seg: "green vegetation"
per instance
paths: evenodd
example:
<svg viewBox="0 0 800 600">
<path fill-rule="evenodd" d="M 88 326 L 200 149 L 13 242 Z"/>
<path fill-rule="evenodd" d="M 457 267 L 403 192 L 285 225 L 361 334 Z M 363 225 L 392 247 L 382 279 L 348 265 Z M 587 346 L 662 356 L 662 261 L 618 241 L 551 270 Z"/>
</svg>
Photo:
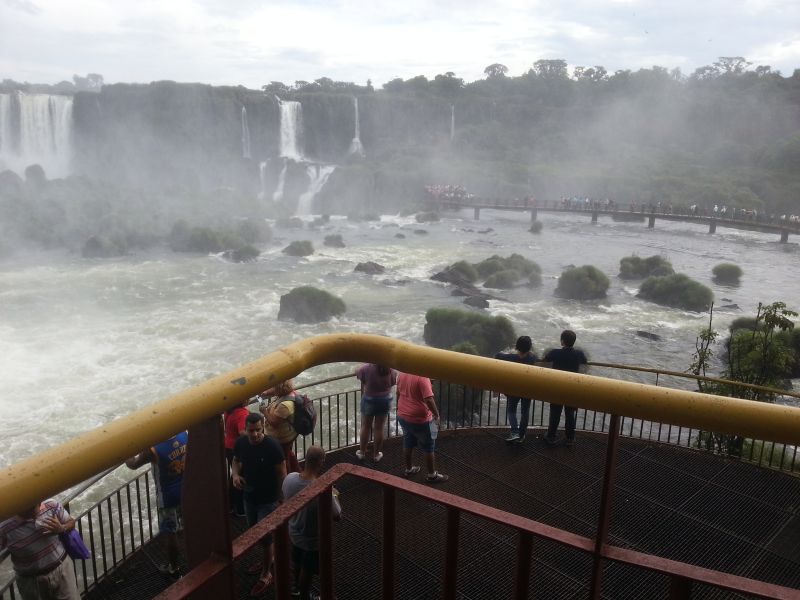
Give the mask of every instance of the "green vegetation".
<svg viewBox="0 0 800 600">
<path fill-rule="evenodd" d="M 501 271 L 495 272 L 486 279 L 483 286 L 487 288 L 500 289 L 509 289 L 513 288 L 522 275 L 519 272 L 513 269 L 508 269 Z"/>
<path fill-rule="evenodd" d="M 727 380 L 768 388 L 783 388 L 797 363 L 797 349 L 786 342 L 793 342 L 794 324 L 791 318 L 799 316 L 797 312 L 787 309 L 784 302 L 775 302 L 769 305 L 759 304 L 755 318 L 737 319 L 736 328 L 731 328 L 729 337 L 724 344 L 725 354 L 721 357 L 724 367 L 719 377 Z M 707 376 L 714 356 L 713 346 L 720 335 L 713 328 L 713 305 L 709 313 L 709 324 L 698 335 L 690 371 L 696 375 Z M 705 393 L 734 397 L 757 401 L 774 402 L 776 393 L 766 390 L 743 387 L 731 384 L 697 380 L 698 390 Z M 742 456 L 748 440 L 739 436 L 712 432 L 703 432 L 697 444 L 712 450 L 734 456 Z"/>
<path fill-rule="evenodd" d="M 278 319 L 285 320 L 293 320 L 299 323 L 314 323 L 327 321 L 336 316 L 344 314 L 346 307 L 344 301 L 326 291 L 310 286 L 301 286 L 280 297 L 280 304 Z"/>
<path fill-rule="evenodd" d="M 738 285 L 743 272 L 742 270 L 738 265 L 730 263 L 720 263 L 713 267 L 712 271 L 714 282 L 719 284 L 728 285 Z"/>
<path fill-rule="evenodd" d="M 673 274 L 674 272 L 672 265 L 666 258 L 656 255 L 648 257 L 644 259 L 636 255 L 625 257 L 620 260 L 620 270 L 619 277 L 623 279 L 642 279 L 652 276 L 664 276 Z"/>
<path fill-rule="evenodd" d="M 701 311 L 708 310 L 713 300 L 713 292 L 706 286 L 690 278 L 686 275 L 678 273 L 670 275 L 649 277 L 641 285 L 637 296 L 642 298 L 666 306 L 694 311 Z"/>
<path fill-rule="evenodd" d="M 517 337 L 512 324 L 507 318 L 502 316 L 492 317 L 475 312 L 446 308 L 432 308 L 427 311 L 424 332 L 424 339 L 427 344 L 434 347 L 447 349 L 466 342 L 472 344 L 481 356 L 491 356 L 502 349 L 513 345 Z"/>
<path fill-rule="evenodd" d="M 124 241 L 116 240 L 112 240 L 102 236 L 91 236 L 85 243 L 82 249 L 82 256 L 85 258 L 110 258 L 125 255 L 127 252 L 127 245 Z"/>
<path fill-rule="evenodd" d="M 609 284 L 609 279 L 600 270 L 593 266 L 589 265 L 566 269 L 559 278 L 555 294 L 560 297 L 583 300 L 601 298 L 605 297 Z"/>
<path fill-rule="evenodd" d="M 476 282 L 479 278 L 479 274 L 476 267 L 466 261 L 462 260 L 450 265 L 447 269 L 448 271 L 452 271 L 462 276 L 466 280 L 472 283 Z"/>
<path fill-rule="evenodd" d="M 294 240 L 281 251 L 287 255 L 301 257 L 308 256 L 314 253 L 314 249 L 311 241 L 305 240 Z"/>
</svg>

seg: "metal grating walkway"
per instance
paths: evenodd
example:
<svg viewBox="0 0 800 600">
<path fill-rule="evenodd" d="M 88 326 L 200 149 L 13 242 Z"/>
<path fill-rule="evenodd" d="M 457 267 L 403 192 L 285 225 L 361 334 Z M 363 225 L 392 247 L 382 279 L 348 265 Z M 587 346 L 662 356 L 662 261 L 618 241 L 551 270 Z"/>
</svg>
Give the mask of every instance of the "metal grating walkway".
<svg viewBox="0 0 800 600">
<path fill-rule="evenodd" d="M 621 437 L 609 543 L 706 567 L 800 589 L 800 479 L 701 452 Z M 598 513 L 606 436 L 579 433 L 577 446 L 548 448 L 537 431 L 530 431 L 524 446 L 507 446 L 503 440 L 506 429 L 445 431 L 438 442 L 437 468 L 451 477 L 440 489 L 582 535 L 593 536 Z M 379 486 L 350 476 L 338 483 L 344 512 L 342 521 L 334 526 L 334 568 L 338 600 L 380 598 L 380 560 L 381 494 Z M 400 492 L 397 497 L 396 597 L 404 600 L 437 598 L 441 595 L 446 516 L 443 508 Z M 516 535 L 508 528 L 465 515 L 461 524 L 458 587 L 462 600 L 500 599 L 510 597 L 516 548 Z M 531 597 L 553 599 L 588 598 L 591 557 L 548 541 L 534 541 Z M 169 583 L 153 566 L 164 560 L 158 538 L 110 575 L 87 598 L 142 600 L 162 591 Z M 603 594 L 607 599 L 667 599 L 669 590 L 665 577 L 628 566 L 611 564 L 605 567 Z M 387 441 L 384 460 L 375 468 L 399 474 L 402 463 L 400 439 Z M 697 587 L 693 594 L 697 598 L 741 598 L 735 594 Z M 356 462 L 353 448 L 330 453 L 328 463 Z M 240 597 L 247 598 L 256 576 L 239 572 Z M 274 597 L 271 589 L 263 598 Z M 241 531 L 241 519 L 234 526 Z"/>
</svg>

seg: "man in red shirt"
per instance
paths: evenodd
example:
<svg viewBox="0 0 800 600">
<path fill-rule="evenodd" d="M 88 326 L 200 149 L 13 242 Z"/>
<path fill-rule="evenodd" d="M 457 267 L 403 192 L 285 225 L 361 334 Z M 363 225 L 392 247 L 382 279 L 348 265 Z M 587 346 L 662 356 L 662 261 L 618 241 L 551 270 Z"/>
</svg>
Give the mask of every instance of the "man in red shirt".
<svg viewBox="0 0 800 600">
<path fill-rule="evenodd" d="M 424 452 L 427 470 L 426 482 L 435 483 L 445 482 L 449 477 L 438 472 L 435 467 L 435 441 L 438 431 L 440 416 L 434 397 L 430 378 L 400 372 L 397 381 L 397 416 L 403 431 L 404 458 L 406 478 L 420 472 L 420 467 L 412 465 L 412 449 L 418 446 Z"/>
</svg>

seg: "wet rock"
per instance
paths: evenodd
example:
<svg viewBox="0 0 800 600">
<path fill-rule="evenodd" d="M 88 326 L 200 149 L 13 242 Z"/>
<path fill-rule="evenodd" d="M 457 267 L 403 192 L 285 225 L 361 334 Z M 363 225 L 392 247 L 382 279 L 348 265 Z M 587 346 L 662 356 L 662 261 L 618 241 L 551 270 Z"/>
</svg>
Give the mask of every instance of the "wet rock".
<svg viewBox="0 0 800 600">
<path fill-rule="evenodd" d="M 722 305 L 718 308 L 722 309 L 725 309 L 740 310 L 740 308 L 738 304 L 732 303 L 734 304 L 730 304 Z"/>
<path fill-rule="evenodd" d="M 406 237 L 405 235 L 401 233 L 396 233 L 394 237 L 400 239 L 406 239 Z"/>
<path fill-rule="evenodd" d="M 337 234 L 325 236 L 323 244 L 327 247 L 344 248 L 345 246 L 341 235 Z"/>
<path fill-rule="evenodd" d="M 641 330 L 637 330 L 636 335 L 643 338 L 654 341 L 661 341 L 661 336 L 653 333 Z"/>
<path fill-rule="evenodd" d="M 360 272 L 365 273 L 371 275 L 381 274 L 385 272 L 385 267 L 377 263 L 370 261 L 363 263 L 358 263 L 354 269 L 355 272 Z"/>
<path fill-rule="evenodd" d="M 478 308 L 484 309 L 489 307 L 489 301 L 483 297 L 471 296 L 464 299 L 463 302 L 464 304 Z"/>
<path fill-rule="evenodd" d="M 292 320 L 299 323 L 315 323 L 327 321 L 333 317 L 343 314 L 347 308 L 344 301 L 326 291 L 310 286 L 301 286 L 280 297 L 280 304 L 278 319 L 283 320 Z"/>
<path fill-rule="evenodd" d="M 428 231 L 423 229 L 415 229 L 413 232 L 414 234 L 419 235 L 428 235 Z"/>
<path fill-rule="evenodd" d="M 282 252 L 288 255 L 301 257 L 310 255 L 314 253 L 313 244 L 307 240 L 301 241 L 293 241 L 287 247 L 282 250 Z"/>
</svg>

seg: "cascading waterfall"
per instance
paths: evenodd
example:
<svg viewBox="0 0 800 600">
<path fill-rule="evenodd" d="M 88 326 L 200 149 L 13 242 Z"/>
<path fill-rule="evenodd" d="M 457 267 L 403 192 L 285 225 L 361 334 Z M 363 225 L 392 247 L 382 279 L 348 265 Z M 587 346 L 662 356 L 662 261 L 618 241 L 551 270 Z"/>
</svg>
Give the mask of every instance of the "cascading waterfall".
<svg viewBox="0 0 800 600">
<path fill-rule="evenodd" d="M 353 97 L 355 117 L 354 137 L 353 138 L 348 152 L 352 155 L 364 156 L 364 152 L 360 137 L 360 127 L 358 103 L 358 97 Z"/>
<path fill-rule="evenodd" d="M 249 127 L 248 124 L 246 108 L 242 106 L 241 118 L 242 122 L 242 146 L 243 158 L 247 159 L 251 159 L 251 147 Z"/>
<path fill-rule="evenodd" d="M 259 163 L 260 191 L 258 195 L 258 200 L 263 200 L 266 196 L 266 177 L 267 161 L 263 161 Z"/>
<path fill-rule="evenodd" d="M 335 169 L 334 165 L 309 165 L 307 168 L 307 174 L 309 175 L 311 182 L 307 191 L 300 196 L 296 213 L 298 215 L 309 215 L 313 204 L 313 200 L 325 184 Z"/>
<path fill-rule="evenodd" d="M 292 101 L 281 101 L 280 106 L 280 156 L 298 161 L 304 159 L 299 148 L 299 136 L 302 129 L 302 106 L 300 102 Z"/>
<path fill-rule="evenodd" d="M 455 131 L 455 108 L 454 104 L 451 104 L 451 112 L 450 133 L 450 137 L 451 143 L 454 139 Z"/>
<path fill-rule="evenodd" d="M 279 177 L 277 186 L 275 191 L 273 195 L 273 202 L 280 202 L 283 198 L 285 183 L 286 175 L 288 167 L 288 160 L 284 158 L 283 161 L 283 165 Z"/>
<path fill-rule="evenodd" d="M 40 164 L 51 178 L 68 175 L 72 151 L 71 147 L 73 98 L 69 96 L 15 92 L 14 97 L 8 94 L 0 94 L 0 159 L 7 167 L 20 171 L 30 164 Z"/>
</svg>

